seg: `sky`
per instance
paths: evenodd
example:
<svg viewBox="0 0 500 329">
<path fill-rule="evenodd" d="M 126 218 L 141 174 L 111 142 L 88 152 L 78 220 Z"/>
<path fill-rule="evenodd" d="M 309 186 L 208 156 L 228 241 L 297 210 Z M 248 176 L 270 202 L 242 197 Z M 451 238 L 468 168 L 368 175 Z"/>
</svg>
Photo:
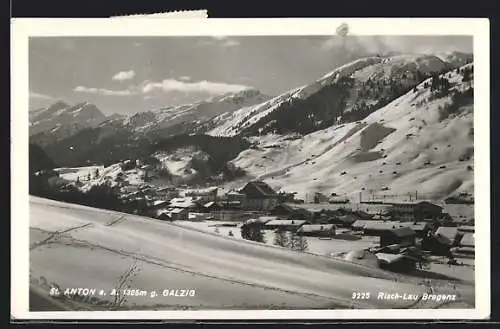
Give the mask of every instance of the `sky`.
<svg viewBox="0 0 500 329">
<path fill-rule="evenodd" d="M 451 51 L 472 52 L 472 36 L 375 36 L 371 37 L 311 36 L 169 37 L 38 37 L 29 39 L 29 72 L 30 110 L 46 107 L 59 100 L 71 104 L 86 102 L 94 104 L 106 115 L 117 113 L 126 115 L 163 107 L 190 103 L 218 95 L 254 88 L 269 96 L 276 96 L 286 91 L 312 82 L 341 65 L 361 57 L 391 52 L 414 53 L 435 53 Z"/>
</svg>

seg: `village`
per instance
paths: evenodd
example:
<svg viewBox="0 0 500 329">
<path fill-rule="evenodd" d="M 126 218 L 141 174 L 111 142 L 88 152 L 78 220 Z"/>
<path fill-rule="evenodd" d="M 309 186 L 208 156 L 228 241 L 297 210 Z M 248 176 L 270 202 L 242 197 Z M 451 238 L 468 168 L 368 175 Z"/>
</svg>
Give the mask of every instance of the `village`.
<svg viewBox="0 0 500 329">
<path fill-rule="evenodd" d="M 315 192 L 313 200 L 296 200 L 294 194 L 275 191 L 263 181 L 251 181 L 239 190 L 232 190 L 221 195 L 218 187 L 191 189 L 184 187 L 156 187 L 152 184 L 130 185 L 121 188 L 121 197 L 129 202 L 140 202 L 143 206 L 136 209 L 136 213 L 153 218 L 167 221 L 231 238 L 239 238 L 281 247 L 288 247 L 298 251 L 314 253 L 407 274 L 416 274 L 424 277 L 473 281 L 474 275 L 474 226 L 473 205 L 462 205 L 470 210 L 467 215 L 447 210 L 445 206 L 422 200 L 399 202 L 376 202 L 370 201 L 355 203 L 334 196 L 330 197 Z"/>
</svg>

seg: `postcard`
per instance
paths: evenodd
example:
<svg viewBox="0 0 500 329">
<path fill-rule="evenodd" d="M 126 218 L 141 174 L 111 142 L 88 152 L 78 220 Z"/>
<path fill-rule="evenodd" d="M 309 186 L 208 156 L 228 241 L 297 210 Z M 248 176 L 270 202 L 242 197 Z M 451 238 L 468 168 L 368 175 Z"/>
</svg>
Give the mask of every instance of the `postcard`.
<svg viewBox="0 0 500 329">
<path fill-rule="evenodd" d="M 487 19 L 352 18 L 338 19 L 170 19 L 137 17 L 132 19 L 12 19 L 12 189 L 12 319 L 129 319 L 198 320 L 487 319 L 490 312 L 489 23 Z"/>
</svg>

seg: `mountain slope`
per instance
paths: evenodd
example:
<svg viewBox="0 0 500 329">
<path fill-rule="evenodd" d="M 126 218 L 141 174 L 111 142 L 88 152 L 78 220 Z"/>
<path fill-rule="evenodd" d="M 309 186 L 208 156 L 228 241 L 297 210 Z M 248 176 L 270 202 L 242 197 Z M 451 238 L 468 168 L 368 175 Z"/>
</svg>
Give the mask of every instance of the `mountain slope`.
<svg viewBox="0 0 500 329">
<path fill-rule="evenodd" d="M 53 169 L 57 166 L 54 162 L 44 151 L 41 147 L 35 144 L 29 144 L 29 169 L 30 175 L 41 170 Z"/>
<path fill-rule="evenodd" d="M 429 78 L 402 96 L 366 117 L 363 121 L 336 125 L 304 136 L 299 139 L 293 135 L 269 135 L 252 138 L 259 146 L 242 152 L 233 163 L 247 171 L 251 178 L 263 179 L 275 188 L 297 192 L 302 196 L 306 193 L 318 192 L 343 194 L 355 200 L 359 199 L 359 192 L 365 191 L 365 199 L 369 193 L 403 195 L 417 192 L 431 199 L 442 199 L 452 194 L 461 192 L 472 193 L 474 180 L 473 169 L 473 64 L 468 64 L 458 71 L 454 70 L 442 75 L 437 81 L 449 81 L 440 87 Z"/>
<path fill-rule="evenodd" d="M 87 103 L 81 103 L 71 106 L 63 102 L 58 102 L 45 109 L 41 109 L 30 112 L 30 124 L 29 129 L 30 135 L 33 141 L 41 141 L 42 144 L 55 140 L 68 137 L 83 129 L 87 128 L 96 127 L 106 119 L 105 115 L 94 105 Z"/>
<path fill-rule="evenodd" d="M 230 113 L 239 108 L 263 102 L 269 98 L 256 89 L 248 89 L 240 92 L 226 94 L 219 96 L 213 97 L 196 103 L 177 106 L 172 106 L 139 113 L 128 117 L 123 120 L 123 124 L 136 132 L 147 133 L 153 133 L 156 135 L 167 137 L 176 134 L 190 132 L 200 124 L 222 113 Z"/>
<path fill-rule="evenodd" d="M 209 135 L 230 136 L 239 134 L 256 135 L 271 133 L 283 134 L 292 133 L 306 134 L 326 128 L 338 122 L 353 122 L 363 118 L 400 96 L 432 74 L 447 71 L 472 60 L 469 54 L 454 53 L 446 55 L 396 55 L 388 57 L 371 57 L 358 60 L 340 67 L 331 72 L 309 85 L 301 87 L 283 94 L 259 105 L 246 107 L 234 112 L 221 115 L 213 119 Z"/>
</svg>

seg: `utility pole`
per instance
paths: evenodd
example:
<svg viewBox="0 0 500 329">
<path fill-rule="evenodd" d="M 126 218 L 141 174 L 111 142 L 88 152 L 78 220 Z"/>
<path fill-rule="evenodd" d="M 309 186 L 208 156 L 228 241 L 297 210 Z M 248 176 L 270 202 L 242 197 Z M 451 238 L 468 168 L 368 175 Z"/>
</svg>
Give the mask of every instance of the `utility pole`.
<svg viewBox="0 0 500 329">
<path fill-rule="evenodd" d="M 359 195 L 359 203 L 363 202 L 362 201 L 362 193 L 360 190 Z"/>
<path fill-rule="evenodd" d="M 415 191 L 415 200 L 418 200 L 418 191 Z"/>
</svg>

